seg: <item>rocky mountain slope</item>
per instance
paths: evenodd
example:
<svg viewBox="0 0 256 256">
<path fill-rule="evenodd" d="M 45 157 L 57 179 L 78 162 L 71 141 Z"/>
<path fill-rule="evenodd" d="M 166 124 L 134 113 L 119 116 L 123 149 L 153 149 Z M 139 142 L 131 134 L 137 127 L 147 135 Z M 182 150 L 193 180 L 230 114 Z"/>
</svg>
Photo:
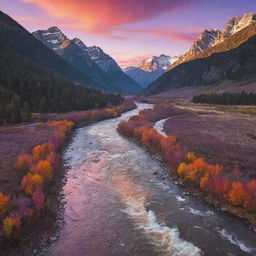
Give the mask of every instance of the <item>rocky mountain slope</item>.
<svg viewBox="0 0 256 256">
<path fill-rule="evenodd" d="M 238 47 L 228 51 L 213 54 L 209 57 L 198 59 L 183 63 L 177 66 L 164 74 L 141 93 L 143 95 L 147 96 L 165 92 L 175 88 L 188 87 L 194 87 L 212 85 L 216 85 L 221 82 L 229 80 L 234 81 L 241 81 L 256 80 L 256 35 L 254 35 L 245 42 L 239 45 Z"/>
<path fill-rule="evenodd" d="M 132 94 L 137 92 L 141 89 L 139 85 L 133 80 L 123 72 L 116 62 L 100 48 L 96 46 L 88 47 L 79 39 L 77 38 L 70 40 L 58 27 L 52 27 L 47 30 L 39 30 L 34 32 L 33 35 L 39 40 L 55 52 L 80 71 L 86 74 L 99 83 L 104 85 L 108 91 L 117 92 L 127 94 Z"/>
<path fill-rule="evenodd" d="M 241 17 L 235 17 L 229 20 L 225 27 L 223 31 L 217 30 L 205 30 L 201 33 L 197 39 L 192 45 L 189 51 L 182 56 L 174 63 L 167 69 L 169 70 L 185 62 L 193 60 L 199 58 L 204 58 L 212 55 L 212 54 L 229 50 L 235 48 L 252 36 L 256 34 L 256 13 L 248 13 Z"/>
<path fill-rule="evenodd" d="M 145 88 L 151 83 L 161 76 L 171 64 L 177 61 L 178 57 L 172 57 L 162 54 L 159 56 L 153 56 L 142 61 L 139 65 L 135 66 L 127 67 L 125 70 L 126 74 L 128 75 L 144 88 Z"/>
<path fill-rule="evenodd" d="M 0 46 L 25 57 L 29 59 L 47 69 L 53 72 L 59 76 L 65 79 L 82 84 L 87 86 L 105 90 L 106 88 L 102 85 L 92 80 L 90 77 L 76 69 L 60 57 L 39 41 L 18 23 L 10 17 L 2 12 L 0 12 Z"/>
</svg>

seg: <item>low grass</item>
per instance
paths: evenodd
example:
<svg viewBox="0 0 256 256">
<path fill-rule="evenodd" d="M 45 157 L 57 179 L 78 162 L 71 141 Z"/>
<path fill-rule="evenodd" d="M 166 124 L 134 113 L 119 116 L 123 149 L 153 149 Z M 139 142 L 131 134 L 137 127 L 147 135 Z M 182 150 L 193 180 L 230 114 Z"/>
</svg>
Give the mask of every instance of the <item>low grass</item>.
<svg viewBox="0 0 256 256">
<path fill-rule="evenodd" d="M 256 116 L 256 106 L 225 106 L 221 105 L 223 106 L 217 106 L 215 109 L 217 110 L 230 112 L 244 114 L 255 116 Z"/>
</svg>

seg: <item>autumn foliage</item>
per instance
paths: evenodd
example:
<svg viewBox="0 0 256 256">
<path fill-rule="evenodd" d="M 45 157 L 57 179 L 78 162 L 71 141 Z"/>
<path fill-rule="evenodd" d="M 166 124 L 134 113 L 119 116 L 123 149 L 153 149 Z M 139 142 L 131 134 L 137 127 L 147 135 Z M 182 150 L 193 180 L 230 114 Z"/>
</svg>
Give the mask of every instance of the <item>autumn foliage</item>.
<svg viewBox="0 0 256 256">
<path fill-rule="evenodd" d="M 28 171 L 30 169 L 32 162 L 32 157 L 29 155 L 27 154 L 23 154 L 19 156 L 18 157 L 14 166 L 17 170 L 24 172 Z"/>
<path fill-rule="evenodd" d="M 49 119 L 37 124 L 35 129 L 40 129 L 44 126 L 51 131 L 52 137 L 42 144 L 35 145 L 31 151 L 31 154 L 22 154 L 18 156 L 14 164 L 14 168 L 22 174 L 20 188 L 21 193 L 17 198 L 10 195 L 6 195 L 0 192 L 0 241 L 7 238 L 11 238 L 15 232 L 17 232 L 25 221 L 35 215 L 40 215 L 41 211 L 50 206 L 50 200 L 46 199 L 50 192 L 53 183 L 52 182 L 56 171 L 60 166 L 60 159 L 58 152 L 68 134 L 71 132 L 74 127 L 75 123 L 82 123 L 86 124 L 105 119 L 118 116 L 123 112 L 134 108 L 135 106 L 134 101 L 126 101 L 120 106 L 112 106 L 102 109 L 74 112 L 63 114 L 45 114 Z M 51 119 L 51 117 L 55 118 L 55 116 L 58 120 Z"/>
<path fill-rule="evenodd" d="M 11 201 L 10 197 L 0 193 L 0 217 L 3 217 L 2 227 L 3 233 L 7 238 L 11 237 L 14 231 L 19 229 L 23 220 L 31 216 L 33 212 L 39 213 L 42 208 L 45 207 L 46 195 L 48 184 L 50 184 L 54 176 L 54 172 L 59 166 L 59 159 L 57 153 L 58 149 L 66 135 L 71 132 L 74 126 L 74 123 L 70 121 L 65 120 L 63 121 L 53 121 L 48 123 L 49 128 L 53 130 L 53 137 L 50 141 L 43 144 L 37 145 L 34 147 L 31 154 L 23 154 L 17 157 L 14 167 L 24 175 L 21 180 L 21 189 L 24 193 L 24 200 L 17 203 L 11 207 Z"/>
<path fill-rule="evenodd" d="M 2 193 L 0 193 L 0 216 L 5 213 L 8 209 L 8 205 L 10 200 L 10 197 L 6 195 L 5 195 Z"/>
<path fill-rule="evenodd" d="M 245 182 L 238 181 L 241 174 L 239 168 L 235 168 L 230 175 L 224 174 L 222 165 L 216 164 L 208 164 L 204 158 L 197 157 L 194 152 L 183 152 L 181 146 L 177 141 L 176 137 L 171 135 L 164 136 L 152 128 L 157 120 L 165 118 L 164 112 L 155 109 L 153 110 L 143 110 L 138 115 L 131 118 L 127 121 L 122 121 L 119 125 L 118 129 L 119 133 L 127 137 L 135 140 L 148 149 L 160 155 L 170 169 L 175 172 L 181 177 L 188 182 L 196 184 L 199 188 L 217 197 L 222 200 L 224 200 L 235 206 L 243 207 L 256 212 L 256 180 Z M 160 111 L 160 117 L 156 117 Z"/>
</svg>

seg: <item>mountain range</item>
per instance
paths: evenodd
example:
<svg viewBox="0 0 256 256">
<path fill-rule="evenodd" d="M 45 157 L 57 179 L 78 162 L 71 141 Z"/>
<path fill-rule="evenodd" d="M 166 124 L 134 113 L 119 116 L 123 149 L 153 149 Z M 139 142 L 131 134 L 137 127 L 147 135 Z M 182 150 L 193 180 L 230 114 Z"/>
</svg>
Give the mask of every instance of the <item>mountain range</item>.
<svg viewBox="0 0 256 256">
<path fill-rule="evenodd" d="M 75 38 L 71 40 L 57 27 L 52 27 L 47 30 L 39 30 L 32 33 L 34 36 L 36 38 L 60 56 L 76 69 L 83 73 L 87 75 L 94 81 L 105 87 L 107 91 L 123 93 L 124 94 L 133 94 L 141 90 L 140 86 L 131 78 L 123 72 L 114 59 L 108 55 L 99 47 L 95 46 L 89 47 L 84 44 L 79 38 Z"/>
<path fill-rule="evenodd" d="M 131 66 L 126 68 L 125 69 L 126 74 L 128 75 L 138 83 L 141 87 L 145 88 L 163 74 L 164 74 L 169 66 L 178 60 L 179 57 L 176 56 L 172 57 L 162 54 L 159 56 L 153 56 L 149 58 L 145 59 L 139 64 L 135 66 Z"/>
<path fill-rule="evenodd" d="M 122 99 L 119 95 L 101 92 L 107 88 L 91 79 L 90 77 L 76 69 L 55 53 L 39 41 L 13 19 L 4 13 L 0 11 L 0 87 L 0 124 L 6 122 L 20 122 L 23 109 L 29 109 L 33 112 L 64 112 L 78 110 L 84 110 L 99 107 L 103 107 L 109 104 L 118 104 Z"/>
<path fill-rule="evenodd" d="M 206 29 L 200 34 L 187 53 L 182 56 L 167 69 L 169 70 L 182 63 L 199 58 L 203 58 L 211 55 L 214 53 L 226 51 L 234 48 L 238 46 L 242 43 L 246 41 L 249 37 L 256 33 L 256 13 L 248 13 L 241 17 L 235 17 L 229 20 L 222 31 L 215 29 Z"/>
<path fill-rule="evenodd" d="M 216 30 L 204 30 L 192 45 L 189 51 L 182 56 L 166 70 L 168 71 L 155 81 L 147 88 L 140 93 L 144 95 L 152 95 L 168 91 L 175 88 L 188 87 L 194 87 L 212 85 L 216 85 L 226 80 L 239 81 L 243 81 L 256 78 L 256 53 L 255 49 L 256 31 L 256 16 L 253 12 L 240 17 L 232 18 L 226 25 L 223 31 Z"/>
<path fill-rule="evenodd" d="M 50 70 L 57 75 L 67 80 L 82 84 L 87 86 L 104 90 L 108 89 L 104 86 L 94 81 L 87 75 L 81 72 L 68 63 L 62 58 L 56 54 L 38 40 L 19 24 L 14 20 L 10 17 L 2 12 L 0 12 L 0 20 L 1 24 L 0 29 L 0 45 L 1 47 L 17 53 L 49 70 Z"/>
</svg>

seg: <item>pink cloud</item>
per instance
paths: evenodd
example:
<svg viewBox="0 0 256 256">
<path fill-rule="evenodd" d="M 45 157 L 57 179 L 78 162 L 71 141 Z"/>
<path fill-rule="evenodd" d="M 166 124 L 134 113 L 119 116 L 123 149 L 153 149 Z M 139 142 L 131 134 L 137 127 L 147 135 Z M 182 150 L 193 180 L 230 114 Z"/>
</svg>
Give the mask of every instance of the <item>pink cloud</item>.
<svg viewBox="0 0 256 256">
<path fill-rule="evenodd" d="M 69 22 L 71 27 L 95 34 L 102 35 L 110 34 L 115 31 L 120 26 L 146 20 L 167 12 L 176 12 L 176 11 L 199 1 L 200 0 L 124 0 L 95 0 L 91 1 L 87 0 L 20 0 L 26 3 L 32 3 L 47 11 L 50 16 Z"/>
<path fill-rule="evenodd" d="M 151 57 L 152 55 L 153 54 L 148 54 L 146 55 L 140 55 L 134 56 L 130 58 L 121 59 L 117 59 L 118 64 L 123 68 L 125 67 L 138 65 L 141 62 L 145 59 Z"/>
<path fill-rule="evenodd" d="M 163 29 L 146 29 L 142 28 L 138 29 L 124 28 L 126 29 L 121 29 L 120 31 L 133 33 L 153 36 L 164 38 L 177 41 L 186 42 L 193 42 L 198 35 L 198 34 L 200 30 L 194 32 L 190 31 L 191 32 L 186 32 L 186 29 L 184 30 L 181 29 L 182 32 L 174 31 Z"/>
</svg>

